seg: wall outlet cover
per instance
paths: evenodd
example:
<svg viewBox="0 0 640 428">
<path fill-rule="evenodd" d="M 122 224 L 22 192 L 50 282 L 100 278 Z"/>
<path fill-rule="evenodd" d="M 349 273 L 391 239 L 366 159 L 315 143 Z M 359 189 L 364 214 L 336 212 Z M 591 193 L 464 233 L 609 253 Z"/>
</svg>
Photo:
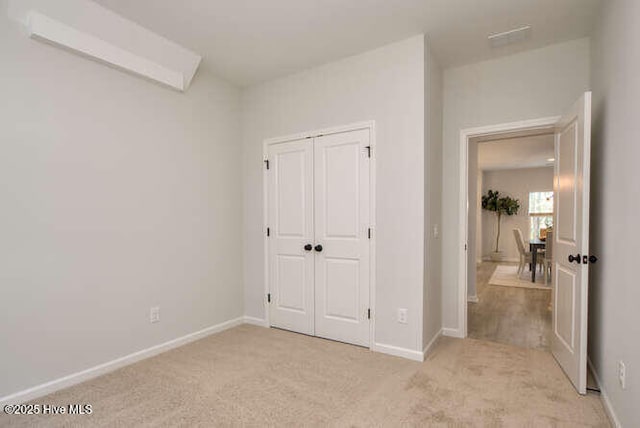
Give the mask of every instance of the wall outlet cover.
<svg viewBox="0 0 640 428">
<path fill-rule="evenodd" d="M 406 324 L 408 323 L 408 310 L 403 308 L 399 308 L 398 310 L 397 319 L 399 323 Z"/>
<path fill-rule="evenodd" d="M 619 360 L 618 365 L 618 377 L 620 385 L 622 389 L 626 389 L 626 366 L 624 362 Z"/>
<path fill-rule="evenodd" d="M 150 321 L 151 323 L 155 323 L 159 322 L 160 318 L 160 308 L 158 307 L 151 307 L 150 310 L 149 315 Z"/>
</svg>

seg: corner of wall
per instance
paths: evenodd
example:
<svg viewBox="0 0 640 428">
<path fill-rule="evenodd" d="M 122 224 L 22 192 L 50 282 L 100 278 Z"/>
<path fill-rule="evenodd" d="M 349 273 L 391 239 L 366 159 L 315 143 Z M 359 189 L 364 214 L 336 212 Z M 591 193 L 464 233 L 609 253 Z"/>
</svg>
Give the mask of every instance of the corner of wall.
<svg viewBox="0 0 640 428">
<path fill-rule="evenodd" d="M 442 107 L 443 95 L 442 70 L 430 47 L 429 37 L 424 35 L 424 103 L 425 125 L 424 136 L 425 143 L 424 158 L 425 171 L 424 176 L 424 213 L 424 273 L 423 307 L 423 334 L 422 341 L 425 352 L 430 348 L 441 333 L 442 324 L 441 269 L 441 242 L 439 236 L 441 228 L 441 215 L 442 203 L 441 199 L 442 185 Z"/>
</svg>

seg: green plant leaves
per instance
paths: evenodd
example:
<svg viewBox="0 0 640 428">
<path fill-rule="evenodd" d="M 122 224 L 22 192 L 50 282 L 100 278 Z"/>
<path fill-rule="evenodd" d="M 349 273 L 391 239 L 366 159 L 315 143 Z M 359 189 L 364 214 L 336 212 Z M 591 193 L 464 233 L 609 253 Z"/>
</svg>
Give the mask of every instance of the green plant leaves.
<svg viewBox="0 0 640 428">
<path fill-rule="evenodd" d="M 516 215 L 519 211 L 520 207 L 520 203 L 518 199 L 511 198 L 510 196 L 500 196 L 500 191 L 488 190 L 487 194 L 483 195 L 481 200 L 482 208 L 489 211 L 496 212 L 496 214 L 500 215 L 504 214 L 509 216 Z"/>
</svg>

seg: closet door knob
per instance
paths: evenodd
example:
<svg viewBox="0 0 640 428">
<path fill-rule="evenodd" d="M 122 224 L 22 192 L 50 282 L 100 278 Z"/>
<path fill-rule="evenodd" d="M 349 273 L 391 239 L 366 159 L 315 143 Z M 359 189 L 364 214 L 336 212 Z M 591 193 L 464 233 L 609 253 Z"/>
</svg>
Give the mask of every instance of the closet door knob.
<svg viewBox="0 0 640 428">
<path fill-rule="evenodd" d="M 568 260 L 570 263 L 577 262 L 579 265 L 581 262 L 581 258 L 580 254 L 575 255 L 577 256 L 571 255 L 568 256 Z"/>
<path fill-rule="evenodd" d="M 320 252 L 324 249 L 323 248 L 322 245 L 319 244 L 315 246 L 315 251 Z"/>
<path fill-rule="evenodd" d="M 310 244 L 306 244 L 304 247 L 304 250 L 307 251 L 311 251 L 313 248 L 314 247 Z"/>
</svg>

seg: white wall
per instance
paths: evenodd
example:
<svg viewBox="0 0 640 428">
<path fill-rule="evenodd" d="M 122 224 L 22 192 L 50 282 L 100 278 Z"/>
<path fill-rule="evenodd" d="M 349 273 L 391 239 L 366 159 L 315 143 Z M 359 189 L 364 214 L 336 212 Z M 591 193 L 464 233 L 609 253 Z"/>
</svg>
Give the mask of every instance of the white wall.
<svg viewBox="0 0 640 428">
<path fill-rule="evenodd" d="M 446 70 L 444 74 L 444 102 L 443 193 L 443 226 L 442 230 L 443 250 L 443 305 L 444 327 L 459 330 L 457 301 L 459 263 L 458 256 L 459 245 L 463 245 L 459 232 L 459 215 L 458 211 L 460 168 L 459 137 L 460 129 L 542 117 L 560 115 L 575 102 L 582 92 L 589 89 L 589 39 L 580 39 L 493 60 Z"/>
<path fill-rule="evenodd" d="M 554 172 L 553 167 L 544 167 L 542 168 L 533 168 L 487 171 L 483 172 L 483 186 L 482 193 L 486 194 L 489 189 L 498 191 L 503 195 L 508 195 L 520 201 L 520 212 L 516 215 L 502 217 L 501 228 L 500 249 L 503 253 L 506 261 L 519 261 L 519 254 L 512 230 L 517 227 L 522 231 L 525 242 L 525 247 L 528 239 L 530 227 L 529 208 L 529 192 L 544 191 L 553 191 L 553 178 Z M 497 229 L 496 214 L 482 209 L 480 213 L 482 220 L 482 259 L 489 259 L 491 254 L 495 249 L 495 242 Z"/>
<path fill-rule="evenodd" d="M 482 232 L 482 215 L 476 215 L 475 228 L 475 238 L 476 242 L 475 249 L 475 263 L 478 264 L 482 262 L 482 243 L 484 238 L 484 234 Z M 476 175 L 475 186 L 475 197 L 476 213 L 480 213 L 482 209 L 483 176 L 483 171 L 479 168 Z"/>
<path fill-rule="evenodd" d="M 0 0 L 0 219 L 0 397 L 243 315 L 241 264 L 241 184 L 239 130 L 239 90 L 205 72 L 197 75 L 189 92 L 182 94 L 26 37 L 16 22 L 6 19 L 6 2 Z M 161 306 L 161 322 L 149 324 L 149 307 Z"/>
<path fill-rule="evenodd" d="M 377 305 L 374 311 L 376 326 L 376 342 L 421 351 L 422 339 L 424 191 L 424 44 L 422 35 L 297 74 L 248 88 L 243 94 L 243 135 L 244 223 L 245 229 L 244 246 L 245 302 L 247 315 L 260 318 L 265 317 L 263 271 L 263 139 L 368 120 L 376 120 L 377 196 L 377 248 L 376 293 Z M 408 308 L 408 324 L 399 324 L 396 320 L 397 308 Z"/>
<path fill-rule="evenodd" d="M 604 2 L 593 45 L 592 68 L 594 96 L 592 150 L 591 203 L 591 252 L 601 258 L 596 265 L 590 265 L 589 326 L 589 355 L 604 391 L 603 395 L 610 403 L 621 425 L 627 427 L 636 426 L 640 418 L 639 400 L 640 392 L 640 315 L 638 308 L 640 297 L 636 268 L 638 252 L 638 214 L 640 210 L 637 187 L 640 182 L 638 132 L 638 102 L 640 95 L 640 3 L 636 0 L 610 0 Z M 617 379 L 617 363 L 621 360 L 626 363 L 627 371 L 626 390 L 621 389 Z"/>
<path fill-rule="evenodd" d="M 468 188 L 468 239 L 467 266 L 467 296 L 473 299 L 477 299 L 477 286 L 476 282 L 477 272 L 477 266 L 482 260 L 482 242 L 483 238 L 482 227 L 481 204 L 483 173 L 478 164 L 479 152 L 477 143 L 470 142 L 468 152 L 468 164 L 469 166 L 467 190 Z"/>
<path fill-rule="evenodd" d="M 467 187 L 468 217 L 468 231 L 467 240 L 468 244 L 467 257 L 467 297 L 477 298 L 476 281 L 476 264 L 478 256 L 478 247 L 479 231 L 477 219 L 479 211 L 478 202 L 478 188 L 479 182 L 478 178 L 481 173 L 478 167 L 478 145 L 471 143 L 468 149 L 468 179 Z"/>
<path fill-rule="evenodd" d="M 425 183 L 424 187 L 425 195 L 425 222 L 424 226 L 425 242 L 423 309 L 423 347 L 428 345 L 440 331 L 442 327 L 441 282 L 441 241 L 438 236 L 434 236 L 434 227 L 441 229 L 442 197 L 442 71 L 436 59 L 431 53 L 428 41 L 425 37 L 425 66 L 424 70 L 425 92 L 424 100 L 425 104 Z"/>
</svg>

